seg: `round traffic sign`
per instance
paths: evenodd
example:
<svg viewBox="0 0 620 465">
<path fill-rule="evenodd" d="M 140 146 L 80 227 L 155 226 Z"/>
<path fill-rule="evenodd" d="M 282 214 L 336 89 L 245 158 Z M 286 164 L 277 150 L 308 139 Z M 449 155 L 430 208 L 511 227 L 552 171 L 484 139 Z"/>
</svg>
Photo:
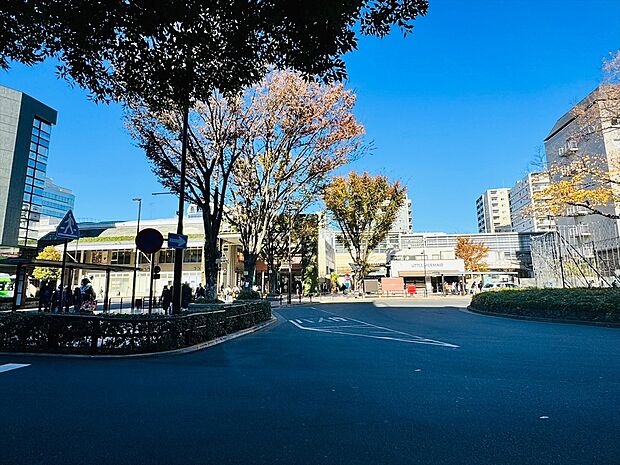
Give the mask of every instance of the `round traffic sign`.
<svg viewBox="0 0 620 465">
<path fill-rule="evenodd" d="M 135 241 L 136 245 L 138 249 L 147 254 L 151 254 L 156 252 L 160 250 L 163 244 L 164 240 L 163 236 L 158 230 L 151 228 L 146 228 L 138 232 Z"/>
</svg>

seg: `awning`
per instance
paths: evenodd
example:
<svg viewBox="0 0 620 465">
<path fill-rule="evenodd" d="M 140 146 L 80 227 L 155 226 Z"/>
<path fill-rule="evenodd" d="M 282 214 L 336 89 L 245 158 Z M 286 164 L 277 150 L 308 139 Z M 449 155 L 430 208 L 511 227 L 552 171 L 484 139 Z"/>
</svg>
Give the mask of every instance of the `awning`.
<svg viewBox="0 0 620 465">
<path fill-rule="evenodd" d="M 134 271 L 134 265 L 127 265 L 83 263 L 68 261 L 66 261 L 66 269 L 82 269 L 96 271 L 114 271 L 112 272 Z M 18 266 L 54 268 L 62 268 L 62 262 L 60 261 L 47 260 L 23 258 L 8 258 L 2 261 L 2 264 Z M 149 264 L 143 264 L 138 269 L 147 271 Z"/>
</svg>

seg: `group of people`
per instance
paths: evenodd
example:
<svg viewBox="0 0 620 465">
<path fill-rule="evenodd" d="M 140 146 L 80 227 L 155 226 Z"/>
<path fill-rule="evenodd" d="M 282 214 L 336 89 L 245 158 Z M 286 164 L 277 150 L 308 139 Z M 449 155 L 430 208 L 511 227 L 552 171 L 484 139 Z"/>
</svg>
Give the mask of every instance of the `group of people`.
<svg viewBox="0 0 620 465">
<path fill-rule="evenodd" d="M 97 307 L 96 295 L 89 278 L 84 277 L 81 282 L 81 286 L 77 287 L 72 291 L 68 285 L 62 288 L 60 284 L 56 286 L 48 280 L 41 283 L 39 294 L 39 301 L 38 310 L 41 311 L 55 313 L 66 313 L 93 312 Z"/>
<path fill-rule="evenodd" d="M 185 309 L 189 308 L 189 303 L 194 299 L 205 298 L 206 294 L 206 290 L 200 283 L 194 292 L 189 283 L 185 282 L 181 288 L 181 307 Z M 161 307 L 167 315 L 171 310 L 172 299 L 174 294 L 174 286 L 164 285 L 160 299 Z"/>
</svg>

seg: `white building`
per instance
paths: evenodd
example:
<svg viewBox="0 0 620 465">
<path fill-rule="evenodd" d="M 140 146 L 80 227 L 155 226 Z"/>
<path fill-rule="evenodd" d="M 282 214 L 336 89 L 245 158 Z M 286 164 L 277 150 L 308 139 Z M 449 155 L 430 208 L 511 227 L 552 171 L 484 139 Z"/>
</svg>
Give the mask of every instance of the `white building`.
<svg viewBox="0 0 620 465">
<path fill-rule="evenodd" d="M 479 232 L 484 233 L 509 232 L 512 231 L 509 196 L 510 188 L 497 188 L 488 190 L 479 197 L 476 202 L 476 207 Z"/>
<path fill-rule="evenodd" d="M 620 164 L 620 85 L 602 86 L 596 89 L 574 107 L 558 119 L 544 142 L 548 167 L 568 164 L 580 157 L 587 156 L 599 163 L 602 170 L 616 174 Z M 606 226 L 611 221 L 599 215 L 592 215 L 583 210 L 573 209 L 565 211 L 565 217 L 556 219 L 558 226 L 574 228 L 585 231 L 603 231 L 599 241 L 614 240 L 620 236 L 620 222 L 616 221 L 612 228 Z M 620 204 L 616 203 L 600 207 L 603 212 L 620 215 Z"/>
<path fill-rule="evenodd" d="M 546 173 L 528 173 L 524 178 L 516 182 L 515 186 L 509 191 L 509 199 L 512 227 L 513 232 L 541 232 L 554 230 L 555 226 L 555 221 L 551 218 L 535 214 L 537 202 L 535 198 L 535 194 L 539 193 L 549 186 L 549 175 Z"/>
<path fill-rule="evenodd" d="M 412 216 L 412 201 L 406 195 L 404 203 L 399 210 L 397 214 L 396 220 L 392 226 L 391 231 L 396 232 L 410 233 L 413 231 Z"/>
</svg>

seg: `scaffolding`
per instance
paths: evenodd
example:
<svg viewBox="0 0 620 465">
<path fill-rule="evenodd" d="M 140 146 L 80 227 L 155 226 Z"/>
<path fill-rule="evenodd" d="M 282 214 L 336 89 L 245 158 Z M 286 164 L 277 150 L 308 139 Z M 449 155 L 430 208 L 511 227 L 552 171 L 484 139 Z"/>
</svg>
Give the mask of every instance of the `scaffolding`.
<svg viewBox="0 0 620 465">
<path fill-rule="evenodd" d="M 536 283 L 537 287 L 608 287 L 620 285 L 620 238 L 617 220 L 603 218 L 597 221 L 586 224 L 558 225 L 557 229 L 536 237 L 532 237 L 531 245 L 532 261 Z"/>
</svg>

